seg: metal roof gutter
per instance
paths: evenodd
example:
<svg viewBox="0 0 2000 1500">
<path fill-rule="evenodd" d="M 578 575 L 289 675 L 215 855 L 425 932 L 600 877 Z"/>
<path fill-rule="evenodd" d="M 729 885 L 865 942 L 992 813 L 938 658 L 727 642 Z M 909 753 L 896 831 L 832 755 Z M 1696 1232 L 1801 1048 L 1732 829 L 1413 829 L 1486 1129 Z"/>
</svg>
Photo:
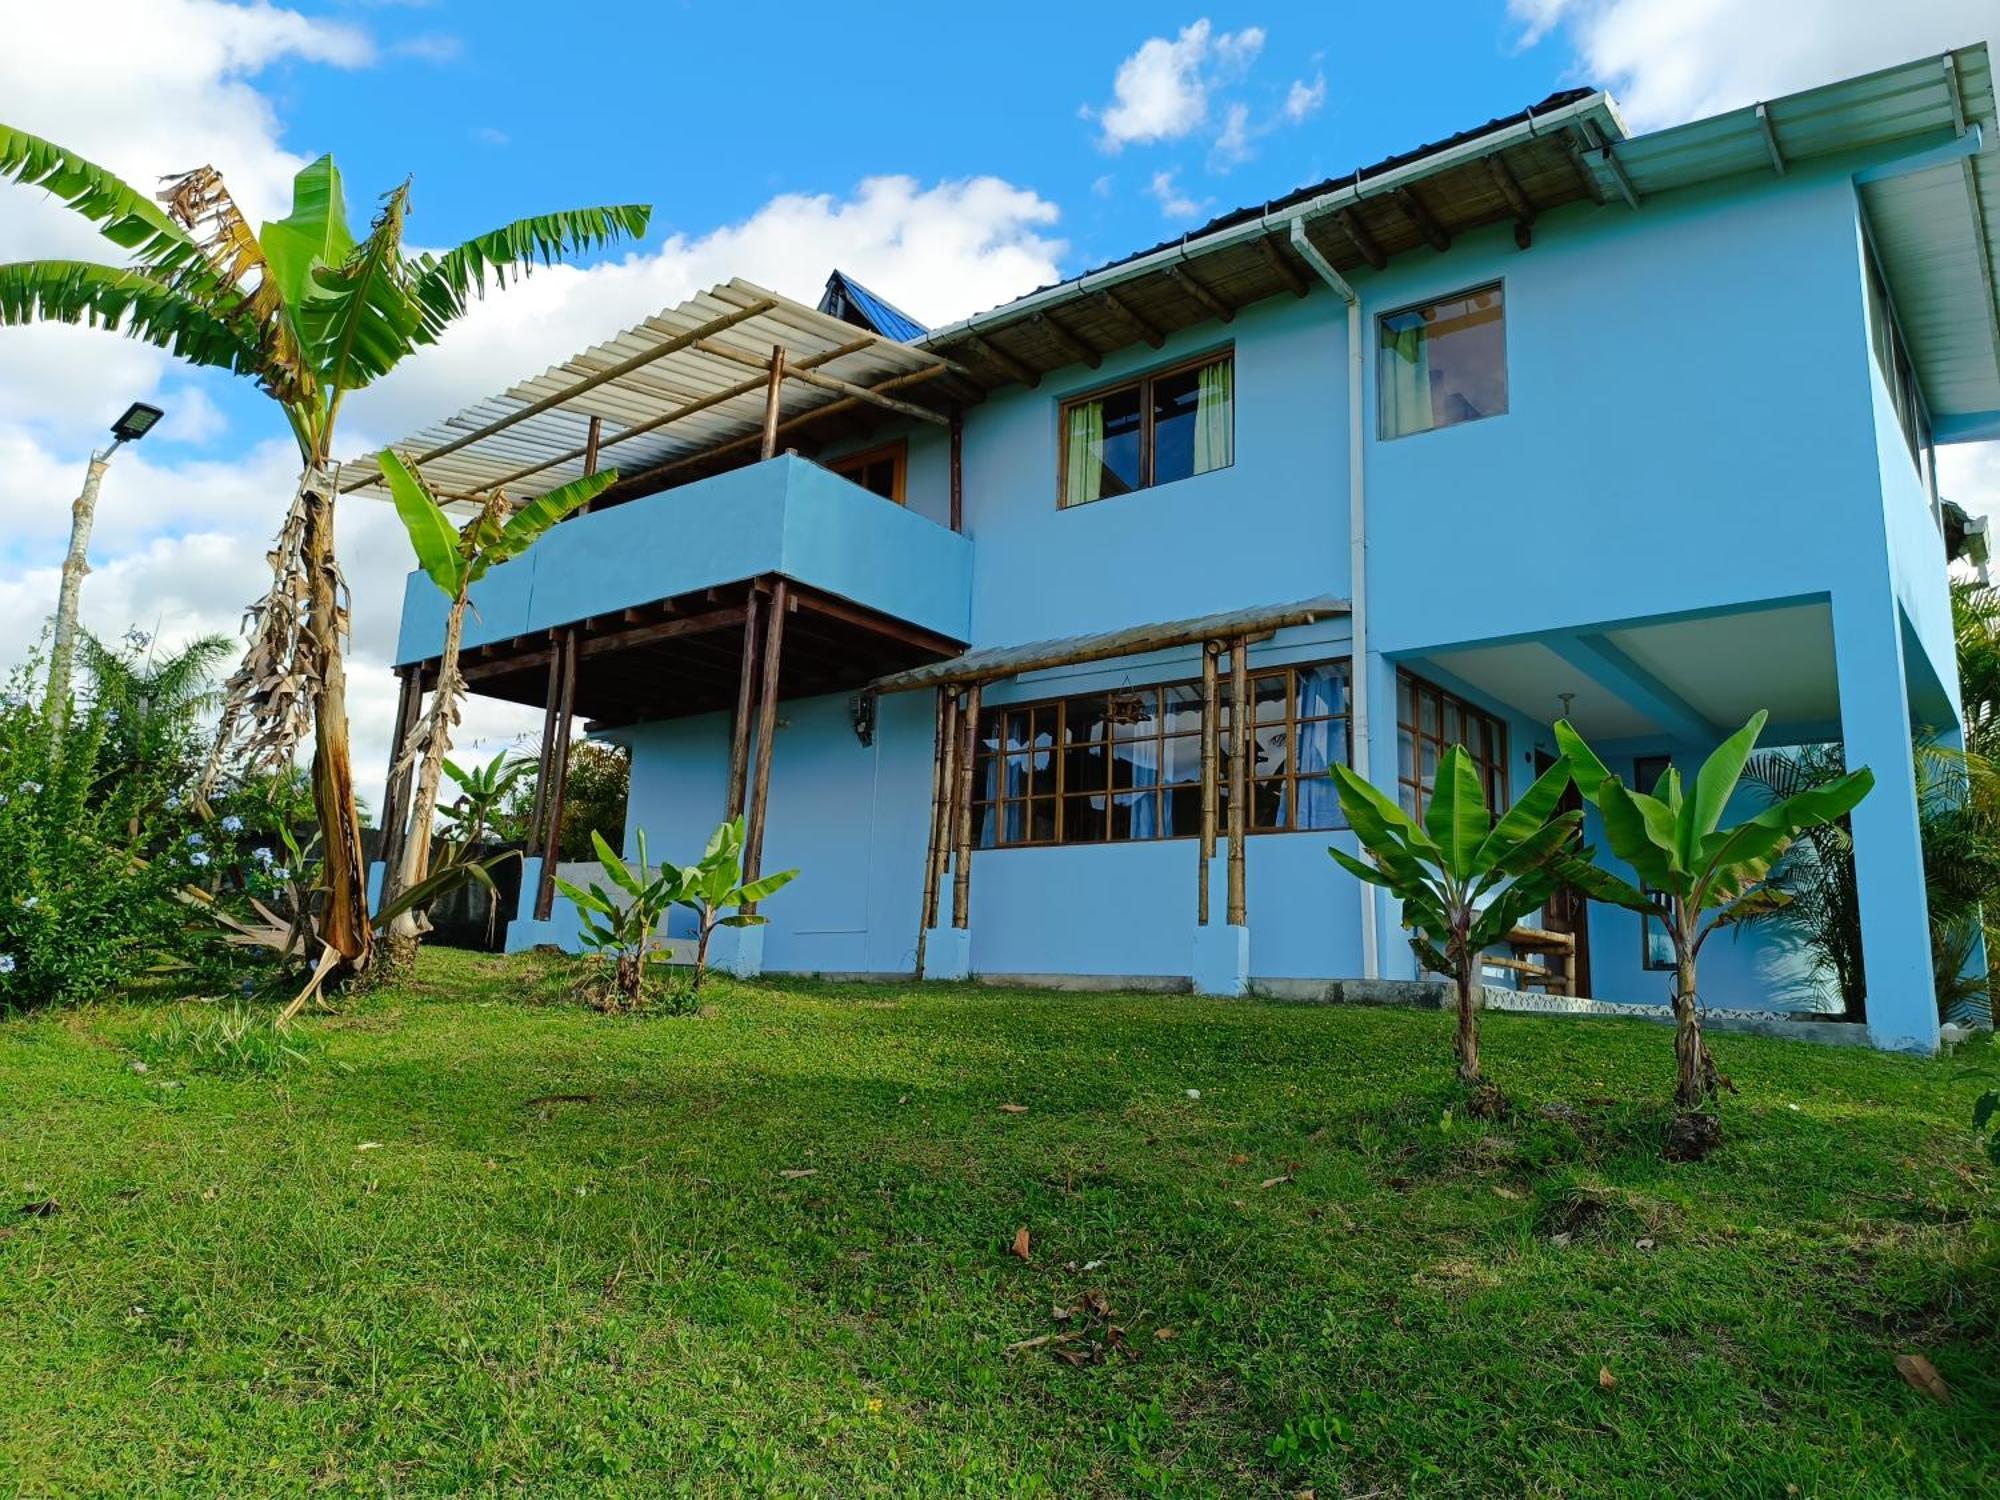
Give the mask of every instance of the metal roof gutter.
<svg viewBox="0 0 2000 1500">
<path fill-rule="evenodd" d="M 1370 177 L 1244 221 L 1063 282 L 935 330 L 918 342 L 918 347 L 936 346 L 1104 290 L 1186 262 L 1196 256 L 1284 232 L 1293 221 L 1320 217 L 1385 194 L 1463 162 L 1475 160 L 1512 145 L 1592 124 L 1614 145 L 1627 135 L 1611 97 L 1601 91 Z"/>
</svg>

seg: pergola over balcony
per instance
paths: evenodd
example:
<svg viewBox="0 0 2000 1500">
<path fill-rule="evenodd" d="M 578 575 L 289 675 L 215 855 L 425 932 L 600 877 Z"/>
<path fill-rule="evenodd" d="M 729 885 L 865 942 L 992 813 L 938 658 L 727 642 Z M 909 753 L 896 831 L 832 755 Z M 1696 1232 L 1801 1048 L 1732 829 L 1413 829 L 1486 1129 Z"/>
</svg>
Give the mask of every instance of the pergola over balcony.
<svg viewBox="0 0 2000 1500">
<path fill-rule="evenodd" d="M 984 393 L 956 364 L 741 281 L 729 281 L 392 446 L 449 506 L 478 505 L 497 493 L 519 505 L 579 477 L 616 466 L 620 480 L 527 551 L 474 586 L 460 664 L 470 691 L 545 708 L 541 785 L 529 851 L 542 857 L 532 913 L 547 918 L 573 718 L 608 726 L 721 710 L 734 714 L 728 796 L 717 816 L 747 815 L 745 869 L 757 873 L 778 699 L 858 689 L 880 675 L 955 655 L 965 643 L 969 605 L 969 546 L 960 531 L 959 410 Z M 856 439 L 886 421 L 929 423 L 951 431 L 949 525 L 941 525 L 808 461 L 822 446 Z M 394 769 L 439 672 L 447 602 L 415 574 L 405 596 L 397 665 L 404 684 L 384 813 L 386 867 L 394 870 L 407 832 L 408 768 Z M 347 465 L 342 492 L 387 498 L 374 458 Z"/>
</svg>

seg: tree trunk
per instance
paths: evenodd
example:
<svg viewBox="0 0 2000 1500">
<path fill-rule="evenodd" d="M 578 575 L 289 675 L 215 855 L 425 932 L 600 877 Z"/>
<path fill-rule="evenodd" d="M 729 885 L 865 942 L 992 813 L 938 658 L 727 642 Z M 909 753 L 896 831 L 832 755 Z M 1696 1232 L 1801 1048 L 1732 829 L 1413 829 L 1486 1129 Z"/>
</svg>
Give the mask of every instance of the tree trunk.
<svg viewBox="0 0 2000 1500">
<path fill-rule="evenodd" d="M 1456 1050 L 1460 1080 L 1469 1085 L 1481 1084 L 1477 1009 L 1475 991 L 1479 972 L 1477 964 L 1468 956 L 1461 954 L 1456 973 L 1457 1005 L 1457 1025 Z"/>
<path fill-rule="evenodd" d="M 458 664 L 468 594 L 462 590 L 450 607 L 436 688 L 405 841 L 398 870 L 394 874 L 395 892 L 408 891 L 428 875 L 433 839 L 432 831 L 445 752 L 449 749 L 449 729 L 454 717 L 453 705 L 457 696 Z M 392 933 L 413 943 L 426 928 L 416 910 L 401 912 L 391 924 Z"/>
<path fill-rule="evenodd" d="M 343 967 L 353 973 L 365 970 L 372 956 L 373 944 L 366 899 L 366 875 L 360 823 L 354 794 L 341 641 L 345 619 L 341 580 L 334 548 L 334 494 L 330 475 L 316 468 L 308 476 L 303 551 L 308 587 L 307 656 L 317 671 L 313 699 L 315 744 L 311 776 L 315 809 L 321 833 L 322 882 L 326 900 L 317 925 L 320 938 L 341 956 Z"/>
<path fill-rule="evenodd" d="M 92 454 L 83 488 L 72 505 L 72 522 L 68 548 L 63 566 L 49 662 L 46 710 L 52 734 L 59 740 L 66 725 L 79 628 L 80 591 L 84 577 L 88 574 L 87 551 L 93 527 L 101 480 L 110 454 Z"/>
<path fill-rule="evenodd" d="M 1673 1006 L 1676 1023 L 1677 1103 L 1683 1110 L 1700 1110 L 1713 1094 L 1714 1069 L 1702 1036 L 1696 990 L 1696 970 L 1694 958 L 1684 948 L 1677 960 L 1676 981 Z"/>
<path fill-rule="evenodd" d="M 704 979 L 709 945 L 713 924 L 704 913 L 700 921 L 694 969 L 690 987 L 690 994 L 698 994 Z"/>
</svg>

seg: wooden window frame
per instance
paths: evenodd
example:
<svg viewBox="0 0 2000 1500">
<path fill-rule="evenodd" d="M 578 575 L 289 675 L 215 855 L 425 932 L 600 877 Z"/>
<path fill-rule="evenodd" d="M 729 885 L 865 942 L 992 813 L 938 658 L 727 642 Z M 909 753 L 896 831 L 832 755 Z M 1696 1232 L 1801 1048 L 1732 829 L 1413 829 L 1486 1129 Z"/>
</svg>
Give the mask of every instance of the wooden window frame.
<svg viewBox="0 0 2000 1500">
<path fill-rule="evenodd" d="M 1476 719 L 1486 726 L 1494 753 L 1488 757 L 1473 756 L 1482 770 L 1489 807 L 1498 812 L 1511 804 L 1508 727 L 1503 719 L 1411 672 L 1399 669 L 1397 675 L 1398 791 L 1410 791 L 1410 814 L 1421 822 L 1428 797 L 1422 786 L 1422 750 L 1425 743 L 1435 746 L 1440 764 L 1447 745 L 1465 743 L 1446 737 L 1447 708 L 1458 710 L 1462 725 Z M 1421 697 L 1426 694 L 1436 697 L 1438 730 L 1434 735 L 1422 729 Z M 1410 775 L 1404 776 L 1400 761 L 1401 737 L 1408 733 L 1411 746 Z M 1406 689 L 1410 717 L 1404 716 Z"/>
<path fill-rule="evenodd" d="M 1669 940 L 1666 958 L 1656 961 L 1652 956 L 1650 938 L 1654 930 L 1664 931 L 1653 916 L 1641 912 L 1640 933 L 1641 960 L 1642 972 L 1675 972 L 1677 967 Z M 1665 755 L 1636 756 L 1633 761 L 1633 790 L 1648 794 L 1660 776 L 1672 763 L 1672 757 Z M 1637 882 L 1645 894 L 1657 894 L 1656 890 L 1642 881 Z"/>
<path fill-rule="evenodd" d="M 975 752 L 972 813 L 975 849 L 1051 848 L 1163 842 L 1199 837 L 1199 827 L 1141 838 L 1113 836 L 1113 798 L 1134 793 L 1132 788 L 1119 788 L 1111 777 L 1115 757 L 1106 753 L 1106 785 L 1073 789 L 1068 785 L 1069 753 L 1092 741 L 1069 744 L 1067 733 L 1070 704 L 1092 703 L 1108 715 L 1113 698 L 1131 694 L 1152 694 L 1157 765 L 1164 771 L 1168 741 L 1185 741 L 1198 757 L 1201 734 L 1200 679 L 1179 679 L 1026 701 L 984 705 L 974 743 L 983 747 L 990 738 L 1004 748 Z M 1343 819 L 1319 828 L 1300 822 L 1296 748 L 1301 724 L 1340 723 L 1342 764 L 1352 764 L 1353 674 L 1350 658 L 1332 657 L 1263 667 L 1250 673 L 1254 717 L 1257 683 L 1279 676 L 1284 682 L 1286 769 L 1280 776 L 1246 777 L 1253 798 L 1245 830 L 1253 835 L 1335 831 L 1346 826 Z M 1031 770 L 1027 795 L 1007 796 L 1004 766 L 993 798 L 983 796 L 990 765 L 1008 758 L 1025 759 L 1045 753 L 1052 757 L 1053 787 L 1043 792 L 1034 791 Z M 1337 668 L 1345 680 L 1344 713 L 1300 716 L 1297 711 L 1299 674 L 1315 668 Z M 1009 750 L 999 729 L 1009 714 L 1028 714 L 1031 739 L 1036 738 L 1044 715 L 1051 725 L 1048 749 Z M 1103 835 L 1069 836 L 1070 803 L 1098 796 L 1105 798 Z M 1280 826 L 1255 822 L 1256 787 L 1278 784 L 1287 822 Z M 1167 731 L 1167 696 L 1174 689 L 1194 689 L 1193 728 Z M 1228 799 L 1228 734 L 1219 732 L 1218 824 Z M 1198 781 L 1161 783 L 1142 791 L 1156 799 L 1156 827 L 1164 823 L 1164 803 L 1176 788 L 1200 787 Z M 1008 807 L 1027 807 L 1023 824 L 1030 836 L 1014 840 L 1004 837 Z M 1052 804 L 1051 836 L 1033 837 L 1035 803 Z M 993 818 L 993 842 L 983 842 L 983 829 L 989 809 Z M 1226 695 L 1218 702 L 1225 731 L 1230 705 Z"/>
<path fill-rule="evenodd" d="M 1235 350 L 1233 342 L 1186 359 L 1103 384 L 1061 399 L 1057 415 L 1057 446 L 1058 510 L 1078 508 L 1123 496 L 1104 496 L 1072 506 L 1067 493 L 1069 428 L 1069 413 L 1076 407 L 1130 390 L 1138 391 L 1140 415 L 1140 479 L 1125 495 L 1135 494 L 1156 487 L 1154 476 L 1155 447 L 1153 386 L 1156 382 L 1227 360 L 1231 366 L 1230 439 L 1230 463 L 1202 472 L 1215 473 L 1234 467 L 1236 450 L 1235 418 L 1239 391 L 1234 372 Z"/>
<path fill-rule="evenodd" d="M 1374 363 L 1373 380 L 1377 420 L 1376 437 L 1378 442 L 1392 442 L 1468 425 L 1474 422 L 1510 414 L 1513 390 L 1507 338 L 1508 294 L 1505 276 L 1465 287 L 1432 295 L 1379 312 L 1375 318 Z M 1487 413 L 1464 422 L 1442 423 L 1401 433 L 1386 432 L 1387 412 L 1382 393 L 1381 355 L 1383 330 L 1390 319 L 1450 301 L 1469 298 L 1488 291 L 1498 292 L 1501 329 L 1501 364 L 1506 386 L 1507 405 L 1497 412 Z"/>
<path fill-rule="evenodd" d="M 894 476 L 893 493 L 886 498 L 899 505 L 905 505 L 908 464 L 908 438 L 899 438 L 867 449 L 822 461 L 822 466 L 852 483 L 861 485 L 854 473 L 884 459 L 892 459 Z"/>
</svg>

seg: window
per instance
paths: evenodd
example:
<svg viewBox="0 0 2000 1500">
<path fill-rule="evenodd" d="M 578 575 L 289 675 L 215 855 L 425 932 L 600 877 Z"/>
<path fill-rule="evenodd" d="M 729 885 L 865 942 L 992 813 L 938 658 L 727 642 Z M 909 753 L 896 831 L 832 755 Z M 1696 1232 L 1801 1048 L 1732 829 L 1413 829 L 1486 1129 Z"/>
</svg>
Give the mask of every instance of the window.
<svg viewBox="0 0 2000 1500">
<path fill-rule="evenodd" d="M 905 474 L 907 463 L 907 440 L 899 441 L 861 452 L 828 460 L 824 467 L 856 484 L 898 504 L 904 503 Z"/>
<path fill-rule="evenodd" d="M 1504 413 L 1508 408 L 1503 289 L 1497 284 L 1437 302 L 1384 315 L 1379 320 L 1378 377 L 1379 433 L 1386 440 Z"/>
<path fill-rule="evenodd" d="M 1413 817 L 1422 818 L 1446 745 L 1463 745 L 1481 774 L 1489 808 L 1498 809 L 1509 804 L 1506 731 L 1503 723 L 1460 699 L 1406 673 L 1398 673 L 1398 774 L 1401 807 Z"/>
<path fill-rule="evenodd" d="M 1663 924 L 1655 917 L 1642 914 L 1642 968 L 1649 971 L 1665 970 L 1672 971 L 1677 968 L 1671 937 Z M 1650 795 L 1671 765 L 1671 759 L 1666 756 L 1648 756 L 1635 759 L 1633 766 L 1633 789 Z M 1641 890 L 1648 894 L 1657 893 L 1642 881 Z"/>
<path fill-rule="evenodd" d="M 1149 375 L 1142 379 L 1064 403 L 1060 409 L 1061 445 L 1059 505 L 1071 507 L 1227 467 L 1233 462 L 1233 354 L 1223 354 Z"/>
<path fill-rule="evenodd" d="M 1866 256 L 1867 307 L 1871 345 L 1900 422 L 1910 455 L 1929 480 L 1925 459 L 1932 442 L 1913 365 L 1908 354 L 1879 268 L 1872 253 Z"/>
<path fill-rule="evenodd" d="M 1203 711 L 1200 683 L 1180 682 L 986 709 L 981 717 L 974 771 L 974 829 L 979 848 L 1197 837 L 1200 831 L 1200 763 Z M 1348 758 L 1348 667 L 1345 661 L 1273 668 L 1250 674 L 1253 749 L 1247 829 L 1263 832 L 1327 829 L 1341 826 L 1329 765 Z M 1228 806 L 1230 708 L 1225 677 L 1218 729 L 1218 827 L 1223 826 Z"/>
</svg>

